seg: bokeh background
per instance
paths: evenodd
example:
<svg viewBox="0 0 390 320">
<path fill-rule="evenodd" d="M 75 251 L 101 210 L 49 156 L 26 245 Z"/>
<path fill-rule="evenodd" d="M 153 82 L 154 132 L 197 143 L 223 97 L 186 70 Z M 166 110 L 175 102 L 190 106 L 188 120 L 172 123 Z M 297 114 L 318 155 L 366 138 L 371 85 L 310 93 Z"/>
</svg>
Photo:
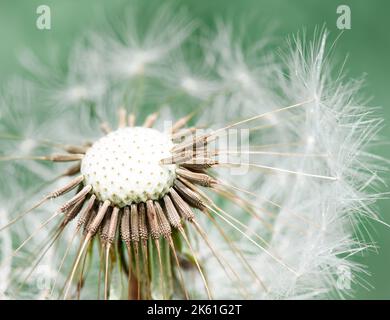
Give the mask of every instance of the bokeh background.
<svg viewBox="0 0 390 320">
<path fill-rule="evenodd" d="M 356 0 L 352 1 L 340 0 L 239 0 L 184 0 L 179 3 L 188 9 L 193 17 L 197 19 L 205 26 L 212 26 L 216 17 L 222 17 L 238 26 L 243 26 L 248 38 L 255 38 L 264 33 L 264 29 L 273 28 L 272 37 L 279 46 L 287 36 L 295 34 L 299 31 L 306 30 L 309 36 L 316 28 L 325 25 L 330 32 L 331 42 L 341 34 L 336 25 L 337 15 L 336 10 L 339 5 L 346 4 L 350 6 L 352 15 L 352 28 L 343 32 L 336 44 L 335 57 L 341 61 L 348 55 L 346 67 L 349 76 L 355 78 L 365 75 L 366 85 L 363 90 L 366 97 L 372 97 L 371 105 L 381 107 L 380 111 L 385 119 L 385 127 L 382 133 L 383 139 L 386 143 L 376 151 L 381 155 L 390 159 L 390 89 L 389 85 L 390 65 L 390 0 Z M 74 40 L 86 30 L 98 28 L 105 16 L 115 17 L 115 13 L 120 13 L 129 1 L 120 0 L 0 0 L 0 87 L 11 75 L 24 73 L 18 62 L 18 55 L 26 48 L 33 50 L 44 61 L 55 54 L 59 62 L 64 62 Z M 356 292 L 353 297 L 361 299 L 390 299 L 390 228 L 378 223 L 373 223 L 371 230 L 379 248 L 378 253 L 368 253 L 360 259 L 365 264 L 372 275 L 368 280 L 375 289 L 353 288 Z M 51 7 L 52 29 L 41 31 L 36 28 L 36 7 L 43 4 Z M 378 211 L 384 221 L 390 224 L 390 201 L 382 200 L 378 204 Z M 149 3 L 151 10 L 158 5 L 159 1 L 144 0 Z"/>
</svg>

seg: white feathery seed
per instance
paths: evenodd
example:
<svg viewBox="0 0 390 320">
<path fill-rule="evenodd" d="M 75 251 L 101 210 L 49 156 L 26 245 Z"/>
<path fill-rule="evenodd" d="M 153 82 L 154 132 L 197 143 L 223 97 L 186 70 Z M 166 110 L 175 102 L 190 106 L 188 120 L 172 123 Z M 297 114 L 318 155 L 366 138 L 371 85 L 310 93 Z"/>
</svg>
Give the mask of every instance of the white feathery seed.
<svg viewBox="0 0 390 320">
<path fill-rule="evenodd" d="M 235 121 L 270 112 L 267 116 L 247 124 L 250 131 L 249 150 L 263 153 L 248 155 L 246 162 L 287 170 L 290 174 L 268 170 L 251 170 L 237 177 L 227 168 L 213 170 L 218 179 L 234 186 L 234 191 L 251 204 L 256 215 L 252 215 L 238 205 L 208 193 L 220 207 L 247 228 L 239 227 L 257 241 L 257 247 L 230 225 L 214 216 L 233 243 L 240 251 L 264 286 L 258 283 L 213 224 L 199 212 L 195 213 L 210 241 L 241 277 L 242 284 L 229 282 L 216 257 L 189 226 L 189 239 L 196 239 L 194 246 L 215 298 L 242 298 L 238 288 L 244 287 L 250 299 L 292 299 L 342 297 L 352 295 L 351 282 L 364 286 L 367 269 L 350 259 L 371 246 L 371 240 L 364 237 L 367 220 L 380 220 L 371 207 L 376 199 L 384 195 L 382 172 L 387 170 L 381 158 L 371 153 L 370 147 L 382 125 L 382 121 L 359 95 L 360 82 L 352 81 L 341 74 L 336 78 L 331 75 L 334 65 L 327 50 L 325 31 L 304 45 L 304 38 L 294 39 L 282 59 L 266 48 L 266 36 L 253 46 L 243 47 L 244 39 L 233 37 L 232 26 L 218 22 L 215 34 L 202 43 L 197 43 L 200 54 L 184 60 L 183 52 L 188 46 L 187 40 L 200 40 L 190 34 L 194 25 L 181 11 L 177 15 L 170 6 L 163 6 L 145 27 L 144 33 L 140 32 L 135 11 L 127 16 L 124 25 L 114 32 L 91 36 L 87 45 L 77 45 L 69 62 L 69 72 L 62 80 L 66 87 L 59 91 L 56 84 L 37 94 L 62 99 L 63 105 L 48 105 L 32 99 L 30 92 L 22 84 L 2 93 L 0 114 L 0 133 L 20 134 L 19 139 L 0 138 L 1 156 L 47 153 L 48 148 L 40 139 L 67 141 L 66 136 L 85 144 L 90 139 L 80 132 L 97 132 L 103 117 L 114 128 L 118 108 L 123 105 L 140 119 L 151 112 L 159 111 L 160 122 L 176 120 L 195 111 L 188 126 L 220 128 Z M 117 129 L 94 142 L 80 165 L 85 185 L 91 185 L 100 201 L 108 200 L 120 208 L 129 204 L 161 199 L 172 186 L 176 177 L 176 165 L 161 165 L 160 160 L 171 156 L 172 142 L 169 135 L 154 129 L 136 126 Z M 24 199 L 20 191 L 27 184 L 37 186 L 57 171 L 45 163 L 13 162 L 4 166 L 0 163 L 5 183 L 1 185 L 8 202 L 16 204 L 8 212 L 11 216 L 30 206 L 37 196 Z M 206 298 L 200 278 L 195 269 L 183 270 L 186 284 L 193 297 Z M 55 210 L 54 202 L 29 216 L 27 225 L 31 227 L 41 224 L 43 211 Z M 0 235 L 6 239 L 2 248 L 8 252 L 10 237 L 20 238 L 26 228 L 17 224 L 9 233 Z M 52 270 L 58 270 L 58 261 L 53 256 L 43 261 Z M 86 297 L 95 299 L 93 286 L 86 282 Z M 281 108 L 306 101 L 307 103 L 295 109 L 279 112 Z M 92 284 L 97 283 L 98 271 L 92 268 Z M 62 253 L 66 250 L 65 240 L 55 248 Z M 46 234 L 32 240 L 30 246 L 37 245 Z M 32 290 L 30 296 L 41 297 L 43 293 Z M 62 108 L 74 104 L 84 107 L 76 109 Z M 332 179 L 305 176 L 299 173 L 307 173 Z M 52 110 L 55 117 L 48 117 L 44 110 Z M 10 265 L 0 265 L 8 275 Z M 58 277 L 68 277 L 62 269 Z M 22 197 L 26 203 L 19 204 Z"/>
</svg>

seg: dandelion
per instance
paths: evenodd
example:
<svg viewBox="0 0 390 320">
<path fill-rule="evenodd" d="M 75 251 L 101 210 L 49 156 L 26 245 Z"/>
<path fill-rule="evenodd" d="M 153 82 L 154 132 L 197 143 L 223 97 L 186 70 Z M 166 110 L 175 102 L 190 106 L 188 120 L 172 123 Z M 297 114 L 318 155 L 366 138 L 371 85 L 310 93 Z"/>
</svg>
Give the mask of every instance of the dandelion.
<svg viewBox="0 0 390 320">
<path fill-rule="evenodd" d="M 283 61 L 268 57 L 263 46 L 255 45 L 249 55 L 234 38 L 228 26 L 218 23 L 215 37 L 202 45 L 204 61 L 186 62 L 183 53 L 192 25 L 179 15 L 173 18 L 168 13 L 171 8 L 164 7 L 146 33 L 144 42 L 135 31 L 119 40 L 105 36 L 93 37 L 86 47 L 78 47 L 76 57 L 95 57 L 101 68 L 84 70 L 79 62 L 69 69 L 67 97 L 72 97 L 72 104 L 80 104 L 79 110 L 59 108 L 46 120 L 48 130 L 37 134 L 24 124 L 11 126 L 11 113 L 2 112 L 0 122 L 2 145 L 1 165 L 12 186 L 3 183 L 4 192 L 12 201 L 0 220 L 1 257 L 0 267 L 10 280 L 0 288 L 0 294 L 12 298 L 21 296 L 29 290 L 34 298 L 174 299 L 215 298 L 305 298 L 328 297 L 335 293 L 341 297 L 352 293 L 345 279 L 365 285 L 365 268 L 352 262 L 349 257 L 371 247 L 361 236 L 359 222 L 363 219 L 380 221 L 370 206 L 376 199 L 387 194 L 377 192 L 383 182 L 378 173 L 385 169 L 384 161 L 369 152 L 369 147 L 381 126 L 381 121 L 358 97 L 359 83 L 332 77 L 332 62 L 326 52 L 326 32 L 319 33 L 308 47 L 299 38 L 291 43 Z M 96 90 L 73 79 L 72 70 L 77 70 L 81 79 L 98 79 L 104 83 L 97 98 L 85 108 L 80 106 L 87 97 L 95 97 Z M 24 104 L 15 99 L 15 108 L 31 105 L 19 119 L 26 121 L 43 105 L 31 98 Z M 18 84 L 16 92 L 5 92 L 4 96 L 35 96 Z M 10 238 L 19 240 L 17 247 L 10 251 Z M 272 64 L 256 58 L 262 52 Z M 10 99 L 3 99 L 4 105 L 14 106 Z M 133 78 L 144 79 L 142 88 Z M 106 47 L 112 48 L 108 60 Z M 23 258 L 24 251 L 33 253 Z M 34 286 L 34 273 L 39 285 Z"/>
<path fill-rule="evenodd" d="M 109 53 L 107 64 L 110 72 L 113 76 L 123 80 L 130 80 L 142 76 L 152 75 L 154 72 L 154 66 L 166 59 L 169 53 L 178 48 L 191 32 L 193 28 L 193 24 L 188 22 L 186 11 L 179 8 L 175 8 L 171 5 L 167 4 L 158 8 L 158 12 L 148 23 L 146 28 L 147 35 L 141 38 L 140 31 L 140 26 L 136 24 L 141 20 L 136 18 L 137 13 L 143 16 L 146 12 L 146 8 L 140 6 L 127 11 L 123 26 L 121 26 L 120 31 L 122 38 L 119 42 L 117 37 L 113 38 L 104 39 L 104 43 L 109 44 L 102 49 Z M 175 15 L 171 15 L 173 11 L 176 11 Z"/>
</svg>

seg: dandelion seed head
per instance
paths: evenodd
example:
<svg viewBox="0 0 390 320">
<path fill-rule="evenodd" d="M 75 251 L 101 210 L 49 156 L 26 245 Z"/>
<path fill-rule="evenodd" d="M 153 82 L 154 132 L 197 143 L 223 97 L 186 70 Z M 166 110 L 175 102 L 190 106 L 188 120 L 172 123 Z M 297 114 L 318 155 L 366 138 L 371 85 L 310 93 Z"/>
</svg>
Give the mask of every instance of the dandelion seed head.
<svg viewBox="0 0 390 320">
<path fill-rule="evenodd" d="M 244 69 L 237 69 L 239 70 L 234 70 L 233 75 L 233 77 L 243 88 L 248 89 L 253 89 L 253 81 L 249 73 Z"/>
<path fill-rule="evenodd" d="M 30 153 L 37 147 L 37 143 L 34 139 L 28 138 L 26 139 L 24 139 L 19 145 L 19 150 L 21 154 L 25 154 L 25 155 Z"/>
<path fill-rule="evenodd" d="M 88 90 L 86 87 L 80 86 L 75 86 L 70 88 L 69 88 L 65 91 L 62 93 L 65 99 L 66 100 L 72 103 L 80 102 L 87 99 L 88 97 Z"/>
<path fill-rule="evenodd" d="M 157 200 L 162 198 L 166 194 L 173 183 L 175 176 L 175 165 L 162 166 L 159 161 L 170 156 L 173 145 L 168 136 L 154 129 L 139 127 L 125 128 L 119 129 L 96 141 L 86 154 L 82 161 L 81 172 L 85 177 L 85 184 L 93 186 L 93 191 L 101 201 L 108 200 L 121 207 L 133 203 L 146 202 L 146 200 Z"/>
<path fill-rule="evenodd" d="M 312 147 L 315 143 L 316 141 L 314 136 L 310 135 L 306 138 L 306 142 L 308 147 Z"/>
<path fill-rule="evenodd" d="M 155 50 L 144 50 L 140 49 L 134 50 L 129 50 L 124 49 L 123 51 L 118 53 L 113 59 L 113 71 L 125 77 L 130 78 L 137 76 L 143 75 L 147 67 L 160 59 L 161 55 Z"/>
<path fill-rule="evenodd" d="M 215 36 L 200 44 L 195 36 L 196 55 L 184 58 L 183 52 L 189 52 L 185 40 L 191 35 L 192 25 L 178 12 L 164 6 L 141 33 L 134 19 L 143 15 L 134 10 L 125 19 L 125 27 L 110 34 L 97 35 L 74 50 L 64 79 L 56 79 L 54 87 L 43 91 L 66 104 L 85 105 L 91 108 L 69 109 L 61 116 L 48 117 L 47 106 L 34 100 L 30 86 L 18 81 L 0 107 L 0 127 L 5 136 L 17 140 L 1 142 L 4 155 L 41 155 L 49 149 L 69 150 L 62 143 L 75 143 L 81 154 L 65 154 L 76 166 L 62 196 L 81 198 L 83 209 L 69 199 L 63 212 L 66 218 L 79 217 L 80 233 L 87 232 L 92 249 L 96 239 L 108 252 L 120 243 L 120 255 L 133 254 L 144 245 L 138 256 L 115 260 L 121 268 L 100 264 L 107 272 L 106 294 L 113 298 L 123 298 L 123 275 L 115 270 L 129 270 L 134 283 L 128 298 L 185 298 L 185 292 L 160 288 L 160 279 L 179 288 L 178 280 L 182 271 L 191 298 L 208 298 L 207 282 L 214 298 L 306 298 L 329 297 L 332 291 L 342 297 L 346 289 L 337 286 L 339 269 L 363 272 L 349 257 L 367 248 L 356 222 L 366 217 L 377 218 L 370 206 L 375 200 L 382 181 L 378 172 L 386 166 L 367 149 L 381 127 L 380 122 L 358 97 L 360 83 L 332 77 L 330 56 L 326 51 L 326 34 L 320 34 L 307 47 L 302 39 L 295 38 L 283 60 L 272 52 L 264 51 L 263 40 L 244 47 L 244 39 L 234 37 L 233 25 L 218 24 Z M 23 170 L 29 185 L 36 186 L 44 180 L 50 181 L 44 191 L 64 190 L 64 181 L 51 181 L 60 173 L 46 163 L 22 161 L 8 166 L 4 171 L 6 203 L 12 203 L 10 215 L 18 213 L 21 197 L 25 203 L 41 199 L 42 194 L 23 197 L 27 184 L 18 180 L 17 173 Z M 57 201 L 50 201 L 27 218 L 15 234 L 33 232 L 51 212 L 58 210 Z M 207 148 L 194 153 L 196 164 L 181 159 L 180 146 L 198 147 L 189 134 L 204 128 L 210 139 L 206 138 Z M 137 274 L 137 263 L 144 266 L 144 252 L 150 262 L 158 264 L 157 249 L 172 263 L 160 276 L 154 265 L 145 266 Z M 85 281 L 84 297 L 97 297 L 93 285 L 99 282 L 99 265 L 92 262 L 89 275 L 94 281 Z M 226 131 L 233 123 L 250 133 L 249 148 L 240 149 L 234 142 L 245 140 Z M 28 248 L 49 238 L 50 232 L 43 228 L 28 244 Z M 68 298 L 79 288 L 76 277 L 70 277 L 66 272 Z M 53 270 L 59 270 L 55 255 L 52 249 L 43 261 Z M 233 174 L 230 161 L 247 165 L 248 170 L 237 175 Z M 0 235 L 9 242 L 0 249 L 10 251 L 11 231 L 5 229 Z M 83 269 L 83 253 L 74 241 L 71 252 L 78 248 L 80 260 L 74 266 Z M 43 78 L 53 73 L 48 69 L 33 68 L 37 76 Z M 212 134 L 219 130 L 230 139 L 214 141 Z M 165 133 L 153 129 L 167 122 L 173 123 Z M 96 130 L 103 122 L 106 136 L 98 139 Z M 180 246 L 166 251 L 180 232 Z M 67 227 L 63 240 L 71 241 L 73 232 Z M 11 266 L 0 261 L 0 266 L 9 276 Z M 173 252 L 178 255 L 182 266 L 174 265 Z M 196 227 L 203 228 L 212 249 Z M 58 250 L 64 252 L 64 241 L 59 241 Z M 7 187 L 23 185 L 10 193 Z M 159 119 L 148 118 L 158 110 Z M 141 296 L 133 295 L 138 284 Z M 236 151 L 224 158 L 224 151 Z M 137 127 L 145 116 L 144 127 Z M 192 253 L 188 244 L 197 245 Z M 34 297 L 42 297 L 44 292 L 37 292 Z M 49 138 L 56 144 L 45 145 Z M 297 103 L 300 107 L 284 109 Z M 58 83 L 65 85 L 58 90 Z"/>
<path fill-rule="evenodd" d="M 201 89 L 198 82 L 197 83 L 196 79 L 189 77 L 184 77 L 181 81 L 181 87 L 185 90 L 191 94 L 195 95 L 199 95 Z"/>
</svg>

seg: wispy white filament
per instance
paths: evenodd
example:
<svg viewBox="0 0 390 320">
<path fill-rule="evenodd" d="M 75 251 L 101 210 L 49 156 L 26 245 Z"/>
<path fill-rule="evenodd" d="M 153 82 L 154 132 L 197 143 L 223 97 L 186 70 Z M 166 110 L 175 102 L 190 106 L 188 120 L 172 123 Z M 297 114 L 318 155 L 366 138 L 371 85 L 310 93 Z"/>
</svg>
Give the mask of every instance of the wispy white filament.
<svg viewBox="0 0 390 320">
<path fill-rule="evenodd" d="M 213 244 L 239 275 L 251 298 L 274 299 L 314 298 L 352 295 L 351 283 L 355 282 L 365 286 L 364 268 L 351 260 L 352 256 L 367 248 L 363 221 L 367 218 L 378 219 L 371 207 L 382 185 L 381 172 L 385 167 L 382 159 L 370 153 L 370 147 L 382 125 L 381 121 L 359 96 L 360 83 L 335 74 L 327 47 L 327 32 L 318 33 L 304 46 L 305 35 L 291 40 L 282 58 L 267 50 L 267 40 L 263 39 L 249 47 L 242 45 L 244 39 L 234 39 L 232 27 L 218 21 L 215 33 L 208 33 L 206 40 L 192 34 L 195 24 L 187 20 L 185 12 L 172 13 L 172 6 L 163 6 L 143 29 L 135 22 L 142 14 L 132 8 L 116 33 L 86 34 L 87 44 L 77 44 L 70 57 L 67 75 L 58 75 L 60 81 L 51 81 L 53 75 L 47 72 L 36 74 L 44 88 L 19 79 L 4 90 L 0 108 L 0 156 L 17 156 L 48 151 L 50 142 L 83 142 L 97 139 L 101 118 L 114 123 L 118 107 L 124 105 L 142 119 L 151 109 L 160 111 L 160 119 L 169 114 L 171 122 L 195 110 L 193 125 L 227 129 L 234 119 L 236 126 L 251 129 L 251 147 L 247 153 L 253 170 L 240 176 L 232 176 L 227 167 L 216 171 L 227 189 L 239 195 L 256 209 L 256 217 L 227 201 L 211 210 L 221 226 L 244 256 L 264 286 L 259 285 L 209 219 L 199 218 Z M 61 168 L 30 162 L 0 164 L 7 182 L 1 187 L 13 207 L 7 212 L 20 213 L 36 196 L 28 186 L 38 186 L 57 175 Z M 236 285 L 228 282 L 218 267 L 218 263 L 206 246 L 199 245 L 200 262 L 215 298 L 241 298 Z M 26 230 L 41 224 L 50 212 L 39 211 L 28 217 L 28 225 L 18 224 L 13 230 L 13 237 L 21 239 Z M 50 270 L 58 270 L 63 252 L 68 252 L 66 240 L 59 245 L 51 259 L 43 260 Z M 196 297 L 206 298 L 201 279 L 193 282 L 194 272 L 190 270 L 186 272 L 187 284 Z M 9 251 L 11 231 L 0 233 L 2 257 Z M 2 265 L 0 259 L 0 277 L 6 282 L 10 276 L 10 264 Z M 32 247 L 49 234 L 48 230 L 30 243 Z M 32 196 L 24 203 L 20 202 L 21 190 Z M 43 297 L 43 290 L 32 290 L 30 296 Z M 221 149 L 222 153 L 240 156 L 240 152 Z M 94 293 L 86 283 L 87 296 L 94 298 Z M 183 54 L 195 44 L 195 54 Z M 256 246 L 253 239 L 262 239 L 262 247 Z M 30 71 L 36 73 L 30 56 Z M 64 239 L 70 240 L 73 235 L 65 233 Z"/>
</svg>

